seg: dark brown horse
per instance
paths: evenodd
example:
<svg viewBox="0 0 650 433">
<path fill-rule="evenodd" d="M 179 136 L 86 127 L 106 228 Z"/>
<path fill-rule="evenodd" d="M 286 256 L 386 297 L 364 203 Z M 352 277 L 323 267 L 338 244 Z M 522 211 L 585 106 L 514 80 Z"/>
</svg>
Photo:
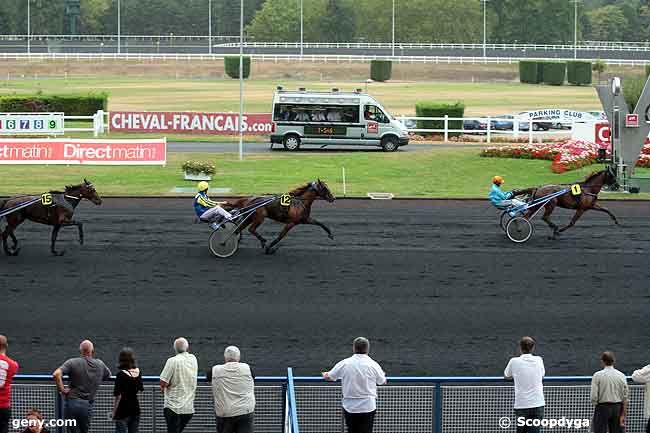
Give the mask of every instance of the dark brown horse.
<svg viewBox="0 0 650 433">
<path fill-rule="evenodd" d="M 325 225 L 310 216 L 312 204 L 316 199 L 321 198 L 331 203 L 335 200 L 326 183 L 319 179 L 289 192 L 285 197 L 281 197 L 258 209 L 249 216 L 239 228 L 238 232 L 243 231 L 247 226 L 250 233 L 254 235 L 259 241 L 266 254 L 273 254 L 278 248 L 278 244 L 292 228 L 300 224 L 307 224 L 319 226 L 327 233 L 329 238 L 334 239 L 331 230 Z M 279 235 L 267 246 L 267 240 L 256 231 L 264 221 L 266 217 L 285 224 Z M 254 205 L 263 201 L 265 197 L 251 197 L 225 203 L 224 208 L 230 210 Z"/>
<path fill-rule="evenodd" d="M 42 196 L 16 196 L 0 202 L 0 214 L 4 211 L 24 205 L 31 201 L 36 201 L 33 204 L 6 215 L 7 226 L 2 234 L 3 249 L 6 255 L 15 256 L 19 254 L 18 242 L 14 233 L 17 227 L 26 220 L 53 226 L 51 238 L 51 252 L 55 255 L 63 255 L 63 251 L 59 252 L 54 248 L 60 228 L 70 226 L 77 226 L 79 235 L 79 241 L 82 245 L 84 239 L 83 224 L 73 219 L 74 211 L 82 199 L 88 199 L 96 205 L 101 205 L 102 201 L 91 182 L 85 179 L 83 184 L 72 186 L 66 186 L 64 191 L 53 191 Z M 9 237 L 14 245 L 10 248 L 7 241 Z"/>
<path fill-rule="evenodd" d="M 599 193 L 604 185 L 614 185 L 616 182 L 616 177 L 613 169 L 610 165 L 608 169 L 593 173 L 586 178 L 583 182 L 578 182 L 580 194 L 574 194 L 571 189 L 576 184 L 566 185 L 546 185 L 541 187 L 515 191 L 517 194 L 526 193 L 530 195 L 531 199 L 539 198 L 566 189 L 570 189 L 566 193 L 549 201 L 545 207 L 542 219 L 546 222 L 553 232 L 551 238 L 555 239 L 559 233 L 561 233 L 574 226 L 580 217 L 588 210 L 593 210 L 605 213 L 611 217 L 615 224 L 619 224 L 614 214 L 610 211 L 597 203 Z M 559 227 L 549 219 L 556 206 L 567 209 L 575 209 L 575 213 L 570 222 L 565 226 Z M 528 211 L 529 216 L 537 210 L 537 208 L 533 208 Z"/>
</svg>

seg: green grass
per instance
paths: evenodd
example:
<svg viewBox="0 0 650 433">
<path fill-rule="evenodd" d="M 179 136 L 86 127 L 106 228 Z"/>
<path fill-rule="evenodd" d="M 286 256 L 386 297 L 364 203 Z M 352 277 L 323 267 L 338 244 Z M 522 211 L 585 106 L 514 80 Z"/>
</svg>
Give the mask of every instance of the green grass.
<svg viewBox="0 0 650 433">
<path fill-rule="evenodd" d="M 44 92 L 61 94 L 94 91 L 103 91 L 109 93 L 109 110 L 157 111 L 239 111 L 239 89 L 237 80 L 179 79 L 160 79 L 117 77 L 104 77 L 100 79 L 24 79 L 0 81 L 0 94 Z M 369 87 L 369 93 L 378 99 L 392 114 L 414 115 L 416 101 L 425 100 L 448 102 L 463 101 L 467 107 L 466 115 L 497 115 L 525 110 L 552 107 L 568 108 L 577 110 L 600 109 L 600 103 L 593 87 L 527 85 L 518 83 L 489 83 L 387 82 L 383 83 L 372 83 Z M 281 82 L 268 80 L 254 80 L 245 82 L 245 111 L 250 112 L 270 112 L 273 93 L 277 84 L 281 84 L 290 89 L 301 87 L 317 90 L 328 90 L 334 87 L 349 91 L 361 86 L 358 82 L 333 82 L 286 80 Z"/>
<path fill-rule="evenodd" d="M 195 183 L 183 181 L 180 164 L 187 159 L 203 160 L 208 159 L 216 163 L 217 173 L 211 184 L 215 187 L 231 188 L 233 195 L 278 193 L 317 178 L 327 181 L 335 195 L 342 196 L 343 190 L 341 169 L 346 168 L 347 196 L 365 196 L 367 192 L 392 192 L 398 197 L 480 198 L 486 196 L 493 174 L 505 175 L 507 188 L 525 187 L 550 183 L 569 183 L 583 179 L 590 172 L 601 167 L 593 166 L 559 175 L 551 173 L 548 161 L 480 158 L 477 150 L 437 149 L 417 152 L 377 153 L 307 153 L 294 154 L 280 153 L 247 155 L 244 161 L 238 161 L 236 154 L 172 154 L 166 167 L 50 166 L 3 166 L 3 181 L 0 187 L 0 194 L 37 193 L 60 188 L 66 184 L 79 183 L 85 176 L 93 181 L 101 195 L 171 195 L 175 186 L 193 187 Z M 629 198 L 650 198 L 649 194 L 623 196 Z M 644 174 L 650 174 L 650 170 L 638 170 Z"/>
</svg>

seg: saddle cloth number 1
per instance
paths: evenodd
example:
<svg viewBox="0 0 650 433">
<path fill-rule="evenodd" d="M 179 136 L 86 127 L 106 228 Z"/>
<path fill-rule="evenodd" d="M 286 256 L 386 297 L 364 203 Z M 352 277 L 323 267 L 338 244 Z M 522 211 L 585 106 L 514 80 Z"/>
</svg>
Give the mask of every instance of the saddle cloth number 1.
<svg viewBox="0 0 650 433">
<path fill-rule="evenodd" d="M 581 194 L 581 186 L 578 184 L 574 184 L 573 186 L 572 184 L 571 190 L 572 194 L 576 196 Z"/>
<path fill-rule="evenodd" d="M 291 196 L 288 194 L 283 194 L 280 198 L 280 202 L 281 206 L 287 207 L 290 206 L 291 202 Z"/>
</svg>

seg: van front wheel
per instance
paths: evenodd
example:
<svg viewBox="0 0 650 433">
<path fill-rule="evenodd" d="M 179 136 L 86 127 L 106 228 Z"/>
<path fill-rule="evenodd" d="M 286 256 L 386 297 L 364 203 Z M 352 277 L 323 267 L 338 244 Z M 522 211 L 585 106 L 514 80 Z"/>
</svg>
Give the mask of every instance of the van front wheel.
<svg viewBox="0 0 650 433">
<path fill-rule="evenodd" d="M 391 136 L 390 136 L 383 138 L 381 144 L 382 149 L 387 152 L 392 152 L 396 150 L 399 146 L 396 138 Z"/>
<path fill-rule="evenodd" d="M 295 151 L 299 149 L 301 144 L 300 137 L 294 134 L 290 134 L 286 136 L 285 136 L 283 140 L 283 145 L 285 149 L 291 151 Z"/>
</svg>

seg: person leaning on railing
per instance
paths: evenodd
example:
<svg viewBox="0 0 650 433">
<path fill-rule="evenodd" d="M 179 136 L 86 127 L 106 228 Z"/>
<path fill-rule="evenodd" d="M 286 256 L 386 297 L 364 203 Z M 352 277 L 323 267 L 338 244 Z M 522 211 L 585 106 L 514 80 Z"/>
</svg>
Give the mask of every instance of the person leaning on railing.
<svg viewBox="0 0 650 433">
<path fill-rule="evenodd" d="M 234 346 L 228 346 L 224 352 L 224 365 L 216 365 L 207 372 L 207 380 L 211 383 L 214 400 L 216 417 L 217 433 L 253 433 L 253 419 L 256 402 L 254 391 L 254 375 L 249 365 L 240 361 L 240 350 Z"/>
<path fill-rule="evenodd" d="M 592 378 L 590 398 L 592 403 L 595 405 L 592 429 L 593 433 L 622 433 L 625 425 L 625 416 L 627 409 L 629 398 L 629 389 L 626 377 L 623 373 L 614 368 L 615 360 L 614 353 L 607 351 L 601 355 L 601 360 L 603 369 L 595 373 Z"/>
<path fill-rule="evenodd" d="M 68 426 L 68 432 L 75 433 L 87 433 L 90 428 L 95 396 L 102 382 L 110 379 L 111 373 L 107 366 L 99 359 L 94 358 L 94 344 L 88 340 L 83 340 L 79 347 L 81 357 L 68 359 L 52 373 L 59 393 L 65 397 L 64 412 L 66 419 L 75 421 L 73 426 Z M 63 375 L 69 376 L 69 387 L 65 388 L 63 381 Z"/>
<path fill-rule="evenodd" d="M 376 411 L 377 386 L 387 383 L 386 375 L 378 363 L 368 356 L 369 350 L 369 341 L 363 337 L 357 337 L 353 343 L 353 356 L 345 359 L 336 364 L 332 370 L 322 373 L 323 379 L 327 381 L 336 381 L 340 379 L 342 383 L 342 405 L 348 433 L 372 433 Z"/>
<path fill-rule="evenodd" d="M 7 337 L 3 335 L 0 335 L 0 433 L 8 433 L 9 425 L 11 418 L 11 387 L 13 379 L 19 368 L 18 363 L 9 357 L 7 356 L 8 342 Z"/>
<path fill-rule="evenodd" d="M 519 344 L 520 356 L 511 358 L 504 371 L 504 378 L 514 380 L 515 394 L 514 409 L 517 420 L 523 417 L 526 421 L 530 420 L 543 419 L 545 403 L 543 388 L 543 378 L 545 375 L 545 369 L 542 357 L 533 355 L 533 351 L 535 347 L 535 340 L 531 337 L 526 336 L 521 339 Z M 536 433 L 540 430 L 539 426 L 529 425 L 525 422 L 521 425 L 517 422 L 517 433 Z"/>
<path fill-rule="evenodd" d="M 632 375 L 632 378 L 635 383 L 645 384 L 644 403 L 644 417 L 647 421 L 646 428 L 646 433 L 650 433 L 650 365 L 647 365 L 641 369 L 635 370 Z"/>
<path fill-rule="evenodd" d="M 174 340 L 174 348 L 176 355 L 168 359 L 160 376 L 160 387 L 164 394 L 164 413 L 168 433 L 182 433 L 194 414 L 194 402 L 197 385 L 198 369 L 198 363 L 196 357 L 188 352 L 190 343 L 183 337 Z"/>
</svg>

